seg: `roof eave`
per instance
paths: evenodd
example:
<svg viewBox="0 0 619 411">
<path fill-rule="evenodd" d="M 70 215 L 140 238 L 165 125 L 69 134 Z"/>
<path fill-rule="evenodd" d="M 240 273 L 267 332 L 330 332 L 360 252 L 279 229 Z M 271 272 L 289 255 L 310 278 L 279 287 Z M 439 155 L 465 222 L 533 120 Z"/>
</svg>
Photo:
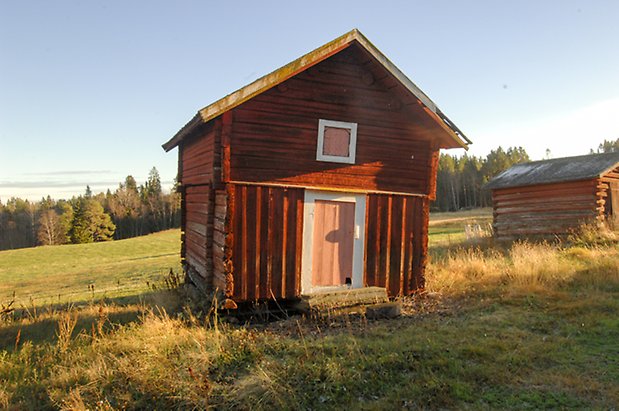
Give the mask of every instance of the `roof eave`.
<svg viewBox="0 0 619 411">
<path fill-rule="evenodd" d="M 619 162 L 616 162 L 616 163 L 606 169 L 597 176 L 597 178 L 602 178 L 607 174 L 615 169 L 619 167 Z"/>
<path fill-rule="evenodd" d="M 163 149 L 168 152 L 177 146 L 182 140 L 193 132 L 199 125 L 204 124 L 199 112 L 168 141 L 162 145 Z"/>
</svg>

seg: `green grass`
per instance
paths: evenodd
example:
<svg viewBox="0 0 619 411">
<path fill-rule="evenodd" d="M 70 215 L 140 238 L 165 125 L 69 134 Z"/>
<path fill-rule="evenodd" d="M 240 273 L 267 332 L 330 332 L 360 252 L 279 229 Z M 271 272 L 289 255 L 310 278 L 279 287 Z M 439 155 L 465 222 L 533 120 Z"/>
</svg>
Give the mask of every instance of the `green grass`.
<svg viewBox="0 0 619 411">
<path fill-rule="evenodd" d="M 438 254 L 432 245 L 433 258 L 427 272 L 428 294 L 403 300 L 403 315 L 396 320 L 369 321 L 360 313 L 306 317 L 295 316 L 277 322 L 234 325 L 198 311 L 182 309 L 183 295 L 174 290 L 154 292 L 137 305 L 94 301 L 78 309 L 41 311 L 38 315 L 0 320 L 0 408 L 28 409 L 266 409 L 615 409 L 619 403 L 619 248 L 618 244 L 574 247 L 521 243 L 499 248 L 461 245 L 457 248 L 449 248 Z M 454 220 L 433 226 L 437 230 L 456 224 Z"/>
<path fill-rule="evenodd" d="M 429 227 L 429 247 L 451 247 L 463 244 L 467 241 L 465 230 L 465 225 L 478 225 L 487 230 L 492 222 L 492 208 L 484 208 L 457 212 L 443 212 L 431 213 Z"/>
<path fill-rule="evenodd" d="M 50 246 L 4 251 L 0 252 L 0 302 L 10 301 L 15 294 L 16 305 L 41 305 L 53 303 L 81 302 L 104 297 L 117 297 L 140 294 L 148 289 L 147 282 L 153 283 L 167 273 L 171 268 L 178 272 L 180 268 L 180 230 L 170 230 L 146 236 L 124 240 L 89 244 Z"/>
</svg>

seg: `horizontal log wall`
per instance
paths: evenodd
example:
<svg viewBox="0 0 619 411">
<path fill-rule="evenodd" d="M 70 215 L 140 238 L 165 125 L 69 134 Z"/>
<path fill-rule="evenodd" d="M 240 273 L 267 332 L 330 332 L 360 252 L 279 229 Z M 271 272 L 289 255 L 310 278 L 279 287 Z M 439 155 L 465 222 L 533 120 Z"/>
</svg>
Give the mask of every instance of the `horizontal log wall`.
<svg viewBox="0 0 619 411">
<path fill-rule="evenodd" d="M 230 181 L 237 182 L 276 183 L 303 186 L 345 188 L 408 193 L 433 194 L 434 164 L 438 157 L 438 140 L 444 133 L 419 106 L 408 106 L 402 102 L 401 85 L 382 82 L 389 80 L 372 62 L 370 58 L 352 47 L 289 79 L 280 85 L 253 98 L 233 110 L 230 150 Z M 358 123 L 355 165 L 316 161 L 318 122 L 320 118 Z"/>
<path fill-rule="evenodd" d="M 549 236 L 566 234 L 583 223 L 592 221 L 600 217 L 603 212 L 603 202 L 600 198 L 597 179 L 582 181 L 500 189 L 493 190 L 494 228 L 495 236 L 500 239 L 510 239 L 518 237 L 537 236 Z"/>
<path fill-rule="evenodd" d="M 424 287 L 424 278 L 427 254 L 429 208 L 429 200 L 424 197 L 414 197 L 394 195 L 383 195 L 371 194 L 367 196 L 365 282 L 366 286 L 375 286 L 387 288 L 389 295 L 393 297 L 401 295 L 407 295 Z"/>
<path fill-rule="evenodd" d="M 303 219 L 303 204 L 304 190 L 296 188 L 270 187 L 243 185 L 229 185 L 227 193 L 229 228 L 226 238 L 227 249 L 231 254 L 231 263 L 227 268 L 227 295 L 237 301 L 248 301 L 275 298 L 292 298 L 300 296 Z"/>
<path fill-rule="evenodd" d="M 216 140 L 220 131 L 220 126 L 217 121 L 213 121 L 202 127 L 192 136 L 183 141 L 179 148 L 180 164 L 179 169 L 181 182 L 183 186 L 208 184 L 213 183 L 214 175 L 214 167 L 221 163 L 216 152 Z"/>
<path fill-rule="evenodd" d="M 221 164 L 216 149 L 220 126 L 216 121 L 202 127 L 179 145 L 179 179 L 181 190 L 182 211 L 181 224 L 181 257 L 191 281 L 203 291 L 209 291 L 213 289 L 213 224 L 214 199 L 213 186 L 219 179 L 214 171 L 214 167 Z"/>
<path fill-rule="evenodd" d="M 201 281 L 202 284 L 196 284 L 205 289 L 209 289 L 212 282 L 212 250 L 211 246 L 213 237 L 212 200 L 212 191 L 210 185 L 186 186 L 184 192 L 184 232 L 182 248 L 186 263 L 202 278 L 192 278 L 192 281 Z"/>
</svg>

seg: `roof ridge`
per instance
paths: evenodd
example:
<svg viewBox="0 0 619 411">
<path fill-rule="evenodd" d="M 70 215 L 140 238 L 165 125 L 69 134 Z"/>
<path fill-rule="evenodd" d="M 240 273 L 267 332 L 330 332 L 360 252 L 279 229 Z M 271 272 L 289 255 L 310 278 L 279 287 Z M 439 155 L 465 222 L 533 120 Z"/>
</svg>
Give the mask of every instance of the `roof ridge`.
<svg viewBox="0 0 619 411">
<path fill-rule="evenodd" d="M 516 166 L 537 163 L 550 162 L 564 160 L 571 160 L 579 158 L 599 156 L 603 156 L 607 155 L 609 156 L 614 155 L 619 156 L 619 152 L 609 152 L 607 153 L 593 153 L 581 155 L 563 157 L 548 159 L 537 160 L 519 163 L 513 165 Z"/>
<path fill-rule="evenodd" d="M 261 77 L 203 108 L 199 110 L 197 114 L 167 142 L 163 146 L 164 150 L 169 151 L 181 142 L 194 128 L 211 120 L 225 112 L 274 87 L 286 80 L 340 52 L 356 42 L 362 47 L 389 72 L 413 95 L 427 108 L 428 115 L 442 127 L 458 145 L 466 149 L 471 142 L 462 132 L 436 105 L 433 101 L 402 72 L 356 28 L 353 29 L 281 67 Z"/>
</svg>

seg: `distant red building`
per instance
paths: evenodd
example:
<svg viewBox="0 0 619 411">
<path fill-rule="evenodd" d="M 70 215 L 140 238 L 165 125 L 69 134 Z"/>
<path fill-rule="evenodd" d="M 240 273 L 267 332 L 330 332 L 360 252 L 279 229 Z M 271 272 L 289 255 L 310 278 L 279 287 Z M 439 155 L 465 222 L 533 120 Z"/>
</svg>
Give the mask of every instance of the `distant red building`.
<svg viewBox="0 0 619 411">
<path fill-rule="evenodd" d="M 609 221 L 614 227 L 619 228 L 619 153 L 606 153 L 554 159 L 518 164 L 498 175 L 487 184 L 486 188 L 492 190 L 495 236 L 500 239 L 512 239 L 520 237 L 539 236 L 549 237 L 566 234 L 578 228 L 581 224 L 596 221 Z"/>
</svg>

